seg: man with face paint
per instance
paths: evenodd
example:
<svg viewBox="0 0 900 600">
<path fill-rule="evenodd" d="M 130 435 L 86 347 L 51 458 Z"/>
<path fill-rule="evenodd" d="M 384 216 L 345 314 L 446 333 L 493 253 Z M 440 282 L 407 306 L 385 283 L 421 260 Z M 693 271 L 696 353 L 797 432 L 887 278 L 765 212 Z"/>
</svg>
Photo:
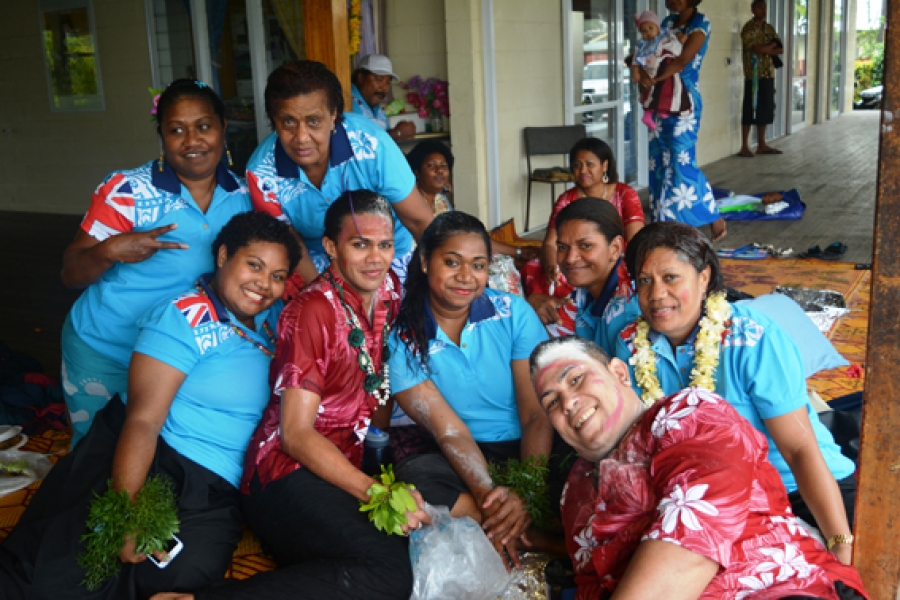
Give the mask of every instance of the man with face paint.
<svg viewBox="0 0 900 600">
<path fill-rule="evenodd" d="M 596 344 L 571 335 L 541 343 L 530 356 L 530 372 L 540 404 L 560 436 L 582 457 L 573 465 L 561 501 L 567 548 L 574 564 L 578 600 L 603 598 L 628 599 L 661 598 L 673 600 L 806 597 L 835 600 L 858 600 L 867 597 L 857 571 L 843 564 L 819 542 L 807 534 L 792 512 L 778 472 L 768 461 L 766 440 L 724 399 L 702 388 L 688 388 L 645 407 L 631 386 L 628 366 L 617 358 L 610 359 Z"/>
<path fill-rule="evenodd" d="M 352 75 L 352 112 L 366 117 L 376 122 L 396 141 L 412 139 L 416 132 L 415 125 L 410 121 L 401 121 L 393 128 L 388 128 L 388 120 L 381 106 L 389 94 L 391 82 L 399 80 L 398 76 L 394 73 L 391 61 L 387 56 L 379 54 L 372 54 L 362 58 Z"/>
</svg>

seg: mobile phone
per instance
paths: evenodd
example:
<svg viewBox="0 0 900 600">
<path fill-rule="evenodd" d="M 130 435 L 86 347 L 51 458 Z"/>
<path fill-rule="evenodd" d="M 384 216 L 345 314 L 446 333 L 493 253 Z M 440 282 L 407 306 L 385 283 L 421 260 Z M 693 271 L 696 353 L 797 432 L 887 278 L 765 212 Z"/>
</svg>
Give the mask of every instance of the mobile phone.
<svg viewBox="0 0 900 600">
<path fill-rule="evenodd" d="M 165 551 L 169 558 L 166 561 L 158 560 L 151 554 L 148 555 L 149 560 L 153 562 L 160 569 L 166 568 L 168 565 L 180 552 L 183 549 L 184 545 L 180 539 L 173 535 L 171 539 L 167 543 Z"/>
</svg>

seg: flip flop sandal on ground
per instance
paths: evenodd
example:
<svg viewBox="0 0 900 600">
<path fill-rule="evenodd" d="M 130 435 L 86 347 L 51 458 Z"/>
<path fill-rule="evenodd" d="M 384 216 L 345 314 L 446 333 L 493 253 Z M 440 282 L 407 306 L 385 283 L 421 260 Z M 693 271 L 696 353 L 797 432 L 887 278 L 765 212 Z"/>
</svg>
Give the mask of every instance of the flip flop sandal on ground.
<svg viewBox="0 0 900 600">
<path fill-rule="evenodd" d="M 798 258 L 821 258 L 822 254 L 821 248 L 817 245 L 812 247 L 811 247 L 805 252 L 798 254 Z"/>
<path fill-rule="evenodd" d="M 756 154 L 771 155 L 779 155 L 784 153 L 782 151 L 772 147 L 761 150 L 757 150 Z"/>
<path fill-rule="evenodd" d="M 825 249 L 820 257 L 825 260 L 831 260 L 836 261 L 846 253 L 848 249 L 846 245 L 840 242 L 834 242 Z"/>
</svg>

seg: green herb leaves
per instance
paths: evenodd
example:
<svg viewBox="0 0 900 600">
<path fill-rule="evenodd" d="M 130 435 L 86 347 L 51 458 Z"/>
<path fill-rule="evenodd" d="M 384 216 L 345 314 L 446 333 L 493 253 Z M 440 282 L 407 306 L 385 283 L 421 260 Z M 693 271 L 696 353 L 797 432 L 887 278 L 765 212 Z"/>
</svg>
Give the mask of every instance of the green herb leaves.
<svg viewBox="0 0 900 600">
<path fill-rule="evenodd" d="M 489 463 L 490 475 L 495 485 L 509 487 L 525 504 L 534 525 L 539 528 L 547 528 L 552 522 L 553 516 L 550 505 L 549 489 L 547 483 L 547 467 L 548 457 L 545 455 L 531 456 L 524 461 L 511 459 L 501 464 Z"/>
<path fill-rule="evenodd" d="M 124 545 L 126 535 L 134 535 L 137 553 L 149 554 L 156 550 L 164 551 L 167 543 L 178 530 L 180 525 L 177 513 L 177 503 L 170 478 L 160 475 L 151 475 L 131 503 L 127 491 L 115 491 L 110 480 L 108 491 L 102 496 L 97 496 L 91 505 L 86 525 L 88 532 L 81 538 L 85 546 L 85 551 L 78 555 L 78 562 L 85 572 L 83 583 L 89 591 L 95 591 L 118 573 L 121 563 L 118 556 Z"/>
<path fill-rule="evenodd" d="M 409 492 L 413 487 L 402 482 L 396 482 L 392 466 L 381 466 L 382 472 L 377 478 L 382 482 L 373 484 L 367 491 L 370 498 L 368 503 L 360 502 L 360 512 L 369 512 L 369 520 L 380 530 L 390 535 L 403 535 L 402 525 L 407 523 L 405 513 L 415 511 L 417 507 L 416 501 Z"/>
</svg>

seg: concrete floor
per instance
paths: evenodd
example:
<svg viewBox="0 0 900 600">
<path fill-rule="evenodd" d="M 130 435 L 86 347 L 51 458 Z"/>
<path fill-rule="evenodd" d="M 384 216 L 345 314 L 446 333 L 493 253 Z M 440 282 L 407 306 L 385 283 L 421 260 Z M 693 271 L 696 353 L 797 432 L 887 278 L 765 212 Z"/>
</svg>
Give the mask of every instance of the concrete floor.
<svg viewBox="0 0 900 600">
<path fill-rule="evenodd" d="M 816 245 L 823 248 L 834 241 L 841 241 L 849 247 L 843 262 L 871 263 L 872 255 L 880 115 L 880 111 L 855 111 L 827 123 L 806 128 L 795 134 L 773 141 L 771 145 L 783 151 L 783 155 L 758 155 L 751 159 L 734 156 L 704 166 L 703 170 L 714 187 L 727 188 L 738 194 L 751 194 L 797 188 L 807 207 L 803 219 L 795 221 L 728 222 L 728 235 L 717 247 L 737 247 L 753 242 L 782 247 L 792 247 L 796 254 Z"/>
</svg>

